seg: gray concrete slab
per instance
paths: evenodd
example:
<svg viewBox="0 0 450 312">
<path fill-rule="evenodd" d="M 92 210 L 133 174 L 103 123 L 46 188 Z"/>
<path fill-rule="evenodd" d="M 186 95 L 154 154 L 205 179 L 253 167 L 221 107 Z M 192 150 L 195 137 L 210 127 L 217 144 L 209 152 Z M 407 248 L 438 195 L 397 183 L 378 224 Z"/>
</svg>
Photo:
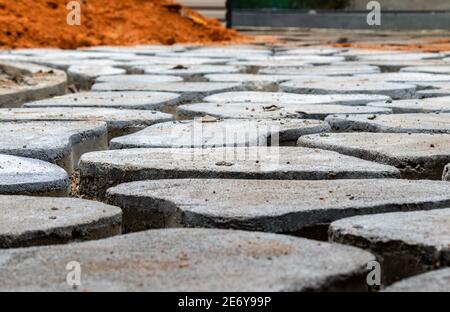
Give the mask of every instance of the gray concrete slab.
<svg viewBox="0 0 450 312">
<path fill-rule="evenodd" d="M 0 290 L 9 291 L 185 291 L 266 291 L 357 290 L 362 291 L 366 289 L 365 276 L 367 263 L 375 258 L 369 253 L 352 247 L 326 243 L 274 234 L 206 229 L 167 229 L 142 232 L 100 240 L 68 245 L 6 250 L 0 253 L 0 279 L 5 282 L 0 285 Z M 82 271 L 81 286 L 74 288 L 66 282 L 66 264 L 72 261 L 79 261 Z"/>
<path fill-rule="evenodd" d="M 402 133 L 370 133 L 366 132 L 362 133 L 357 133 L 331 133 L 320 135 L 309 135 L 301 137 L 298 141 L 299 146 L 324 149 L 338 152 L 344 154 L 397 167 L 402 174 L 402 178 L 415 179 L 428 179 L 441 180 L 443 169 L 450 161 L 450 134 L 444 134 Z"/>
<path fill-rule="evenodd" d="M 113 108 L 128 109 L 151 110 L 158 110 L 170 106 L 174 106 L 178 104 L 180 100 L 179 94 L 167 92 L 151 92 L 125 91 L 123 92 L 84 92 L 65 95 L 44 100 L 26 103 L 22 106 L 29 108 L 58 107 L 70 107 L 101 108 Z M 114 83 L 121 83 L 120 80 Z"/>
<path fill-rule="evenodd" d="M 107 127 L 106 123 L 97 121 L 22 121 L 18 122 L 0 122 L 0 153 L 37 159 L 56 164 L 66 170 L 69 174 L 74 171 L 78 163 L 80 157 L 83 153 L 108 149 L 107 131 Z"/>
<path fill-rule="evenodd" d="M 154 83 L 159 82 L 157 83 L 166 82 L 179 82 L 183 81 L 183 78 L 177 76 L 169 75 L 147 75 L 141 74 L 139 75 L 121 75 L 105 76 L 101 76 L 96 79 L 96 82 L 100 83 L 104 82 L 121 83 Z"/>
<path fill-rule="evenodd" d="M 280 75 L 298 75 L 321 76 L 350 76 L 356 74 L 368 74 L 379 73 L 380 71 L 379 67 L 375 66 L 365 65 L 353 65 L 350 63 L 343 63 L 338 65 L 339 64 L 325 66 L 305 67 L 271 67 L 262 69 L 258 72 L 259 74 Z"/>
<path fill-rule="evenodd" d="M 419 60 L 436 59 L 440 59 L 444 58 L 444 55 L 437 53 L 415 53 L 411 52 L 401 53 L 395 52 L 397 53 L 383 54 L 378 54 L 372 55 L 374 54 L 361 55 L 357 56 L 357 60 L 362 61 L 371 61 L 375 60 L 384 61 L 414 61 Z"/>
<path fill-rule="evenodd" d="M 413 66 L 409 67 L 401 68 L 400 72 L 419 73 L 420 73 L 443 74 L 448 75 L 450 74 L 450 66 Z"/>
<path fill-rule="evenodd" d="M 121 75 L 126 74 L 126 69 L 117 68 L 110 66 L 97 66 L 87 65 L 85 66 L 71 66 L 67 69 L 67 73 L 73 83 L 80 89 L 85 90 L 89 90 L 95 82 L 97 77 L 104 76 Z"/>
<path fill-rule="evenodd" d="M 314 47 L 310 48 L 306 47 L 301 47 L 303 48 L 291 48 L 281 52 L 277 52 L 276 55 L 314 55 L 329 56 L 337 54 L 340 50 L 341 49 L 337 49 L 328 47 Z"/>
<path fill-rule="evenodd" d="M 204 75 L 208 74 L 231 73 L 237 73 L 241 71 L 238 67 L 229 65 L 190 65 L 184 66 L 162 65 L 153 65 L 146 67 L 142 67 L 144 74 L 149 75 L 173 75 L 183 77 L 185 81 L 192 81 L 201 80 Z"/>
<path fill-rule="evenodd" d="M 67 172 L 62 168 L 50 163 L 39 160 L 15 156 L 0 154 L 0 194 L 13 195 L 29 195 L 52 196 L 67 196 L 70 182 Z"/>
<path fill-rule="evenodd" d="M 141 91 L 164 92 L 171 92 L 180 94 L 180 101 L 200 101 L 205 97 L 217 93 L 233 91 L 242 91 L 243 87 L 240 83 L 212 82 L 183 82 L 161 83 L 96 83 L 92 88 L 93 91 L 101 91 L 105 92 L 114 91 Z"/>
<path fill-rule="evenodd" d="M 397 72 L 406 67 L 419 66 L 447 66 L 450 64 L 444 60 L 428 59 L 422 60 L 379 60 L 357 61 L 351 63 L 354 64 L 362 64 L 367 65 L 378 66 L 384 72 Z"/>
<path fill-rule="evenodd" d="M 330 240 L 336 242 L 357 246 L 372 251 L 381 262 L 382 274 L 387 284 L 409 276 L 414 275 L 440 267 L 444 267 L 450 265 L 450 209 L 438 209 L 431 211 L 397 212 L 393 213 L 354 217 L 333 222 L 330 226 Z"/>
<path fill-rule="evenodd" d="M 288 119 L 272 120 L 268 119 L 260 120 L 247 120 L 219 119 L 208 117 L 183 121 L 162 123 L 151 126 L 133 134 L 116 138 L 111 141 L 111 149 L 138 148 L 152 148 L 199 147 L 252 146 L 266 146 L 268 141 L 272 144 L 287 143 L 294 142 L 302 135 L 325 132 L 330 130 L 329 125 L 322 121 L 295 119 Z"/>
<path fill-rule="evenodd" d="M 121 65 L 127 63 L 112 60 L 104 59 L 84 59 L 80 58 L 70 59 L 61 59 L 41 58 L 33 59 L 32 62 L 35 63 L 54 68 L 67 71 L 69 67 L 74 66 L 115 66 L 117 67 Z"/>
<path fill-rule="evenodd" d="M 420 98 L 439 97 L 443 97 L 450 96 L 450 87 L 449 83 L 433 83 L 433 84 L 426 88 L 422 90 L 420 90 L 416 92 L 416 96 Z"/>
<path fill-rule="evenodd" d="M 248 119 L 298 118 L 313 119 L 323 119 L 332 114 L 391 114 L 391 109 L 363 106 L 354 106 L 323 104 L 285 104 L 277 105 L 266 103 L 207 103 L 192 104 L 182 105 L 178 107 L 178 111 L 179 115 L 190 117 L 195 116 L 200 116 L 209 115 L 221 118 Z"/>
<path fill-rule="evenodd" d="M 0 222 L 0 249 L 25 247 L 43 245 L 63 244 L 75 241 L 98 239 L 121 234 L 122 212 L 120 208 L 92 201 L 72 198 L 60 198 L 0 195 L 0 211 L 2 215 Z"/>
<path fill-rule="evenodd" d="M 108 139 L 132 133 L 157 123 L 173 120 L 173 115 L 155 111 L 145 110 L 131 110 L 108 108 L 64 107 L 39 107 L 35 108 L 0 109 L 0 121 L 101 121 L 106 122 L 108 129 Z"/>
<path fill-rule="evenodd" d="M 387 101 L 391 99 L 390 97 L 382 95 L 366 94 L 338 94 L 322 95 L 300 94 L 281 92 L 268 92 L 246 91 L 242 91 L 238 92 L 228 92 L 215 94 L 204 98 L 204 102 L 223 103 L 234 103 L 232 102 L 241 103 L 245 102 L 252 103 L 268 103 L 278 105 L 282 105 L 286 103 L 315 104 L 328 104 L 351 105 L 364 105 L 371 102 L 382 101 Z"/>
<path fill-rule="evenodd" d="M 450 268 L 445 268 L 437 270 L 411 277 L 400 281 L 391 285 L 384 290 L 386 292 L 450 292 Z"/>
<path fill-rule="evenodd" d="M 242 83 L 245 87 L 246 90 L 264 91 L 275 92 L 279 90 L 279 85 L 280 83 L 295 79 L 299 77 L 298 75 L 264 75 L 254 74 L 241 73 L 237 74 L 209 74 L 204 76 L 207 81 L 218 82 L 229 82 Z"/>
<path fill-rule="evenodd" d="M 407 133 L 450 133 L 450 114 L 445 113 L 433 114 L 435 113 L 425 114 L 419 113 L 415 114 L 367 115 L 362 114 L 344 115 L 331 115 L 326 118 L 326 120 L 334 130 L 343 131 L 355 131 L 378 132 Z"/>
<path fill-rule="evenodd" d="M 302 79 L 298 79 L 282 83 L 280 86 L 280 90 L 286 92 L 310 94 L 334 94 L 338 93 L 347 94 L 353 94 L 357 93 L 386 95 L 394 99 L 410 98 L 414 96 L 416 91 L 416 86 L 412 84 L 387 82 L 374 79 L 351 77 L 332 77 L 310 78 L 306 78 Z"/>
<path fill-rule="evenodd" d="M 372 81 L 381 82 L 404 83 L 417 85 L 419 90 L 428 87 L 433 86 L 434 83 L 450 83 L 450 75 L 428 73 L 408 72 L 392 72 L 390 73 L 384 73 L 361 75 L 356 75 L 355 77 Z"/>
<path fill-rule="evenodd" d="M 280 233 L 293 233 L 308 234 L 308 230 L 319 227 L 323 228 L 323 235 L 327 237 L 328 224 L 333 221 L 357 215 L 402 211 L 436 209 L 448 206 L 450 202 L 450 184 L 445 182 L 397 180 L 393 179 L 297 181 L 211 179 L 187 179 L 183 180 L 169 180 L 141 181 L 122 184 L 107 190 L 107 202 L 123 209 L 124 228 L 125 232 L 145 230 L 149 228 L 190 227 L 236 229 Z"/>
<path fill-rule="evenodd" d="M 38 100 L 58 95 L 65 94 L 67 83 L 67 76 L 64 72 L 33 64 L 13 62 L 0 62 L 0 108 L 7 107 L 19 107 L 25 102 Z"/>
<path fill-rule="evenodd" d="M 296 147 L 232 147 L 208 149 L 198 148 L 173 148 L 127 149 L 88 153 L 83 155 L 80 161 L 80 194 L 102 198 L 108 188 L 121 183 L 139 180 L 173 178 L 205 178 L 209 179 L 218 178 L 253 179 L 283 179 L 294 180 L 343 179 L 396 178 L 400 176 L 398 169 L 394 167 L 383 165 L 336 153 L 322 150 Z"/>
<path fill-rule="evenodd" d="M 238 58 L 245 56 L 252 57 L 266 57 L 272 55 L 272 51 L 268 49 L 242 48 L 236 48 L 232 47 L 204 47 L 187 51 L 180 53 L 175 53 L 171 52 L 165 53 L 159 53 L 158 56 L 177 57 L 200 58 L 229 58 L 233 59 Z"/>
<path fill-rule="evenodd" d="M 367 104 L 369 106 L 378 107 L 382 107 L 392 109 L 394 113 L 428 113 L 437 112 L 450 113 L 450 96 L 445 97 L 439 97 L 424 99 L 415 99 L 405 100 L 389 101 L 375 102 Z"/>
</svg>

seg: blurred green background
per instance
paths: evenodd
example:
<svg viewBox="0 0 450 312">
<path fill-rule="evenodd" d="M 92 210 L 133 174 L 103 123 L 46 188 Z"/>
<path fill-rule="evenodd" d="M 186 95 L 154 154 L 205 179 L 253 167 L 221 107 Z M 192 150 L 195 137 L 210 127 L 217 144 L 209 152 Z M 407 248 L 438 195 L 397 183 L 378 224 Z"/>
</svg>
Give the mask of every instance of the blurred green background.
<svg viewBox="0 0 450 312">
<path fill-rule="evenodd" d="M 342 9 L 346 7 L 350 2 L 350 0 L 233 0 L 232 3 L 233 8 L 266 8 L 289 9 Z"/>
</svg>

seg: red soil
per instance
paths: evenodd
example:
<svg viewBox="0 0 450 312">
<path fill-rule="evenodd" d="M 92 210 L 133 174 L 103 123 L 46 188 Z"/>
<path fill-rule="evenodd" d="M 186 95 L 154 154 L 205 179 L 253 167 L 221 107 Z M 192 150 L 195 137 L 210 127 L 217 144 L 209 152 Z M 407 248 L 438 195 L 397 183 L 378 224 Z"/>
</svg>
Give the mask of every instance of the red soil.
<svg viewBox="0 0 450 312">
<path fill-rule="evenodd" d="M 98 45 L 172 44 L 179 43 L 233 43 L 249 40 L 235 31 L 224 28 L 218 21 L 205 18 L 195 12 L 169 0 L 77 0 L 81 5 L 81 26 L 69 26 L 66 21 L 69 10 L 65 7 L 70 0 L 0 0 L 0 49 L 47 47 L 56 47 L 70 49 L 87 46 Z"/>
</svg>

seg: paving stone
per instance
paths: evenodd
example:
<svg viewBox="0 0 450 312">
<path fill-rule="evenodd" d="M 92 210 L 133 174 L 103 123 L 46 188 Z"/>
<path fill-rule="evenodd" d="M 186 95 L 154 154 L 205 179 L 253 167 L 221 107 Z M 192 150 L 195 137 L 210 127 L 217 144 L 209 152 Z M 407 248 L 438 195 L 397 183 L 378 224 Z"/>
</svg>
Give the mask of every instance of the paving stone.
<svg viewBox="0 0 450 312">
<path fill-rule="evenodd" d="M 271 55 L 273 52 L 267 49 L 263 49 L 235 48 L 234 46 L 229 48 L 225 47 L 209 47 L 197 49 L 192 50 L 181 53 L 159 53 L 160 56 L 184 57 L 197 58 L 239 58 L 245 56 L 255 57 L 262 56 L 266 57 Z"/>
<path fill-rule="evenodd" d="M 326 104 L 303 104 L 297 103 L 283 104 L 279 106 L 267 103 L 198 103 L 194 104 L 182 105 L 178 107 L 178 113 L 183 116 L 187 117 L 208 115 L 220 118 L 238 118 L 252 119 L 257 118 L 262 119 L 285 118 L 325 119 L 328 115 L 335 114 L 389 114 L 393 111 L 389 109 L 364 106 L 353 106 Z"/>
<path fill-rule="evenodd" d="M 65 94 L 67 83 L 67 76 L 64 72 L 33 64 L 9 62 L 0 62 L 0 108 L 7 107 L 18 107 L 28 101 L 38 100 L 58 95 Z"/>
<path fill-rule="evenodd" d="M 95 82 L 97 77 L 102 76 L 117 75 L 121 75 L 126 74 L 126 70 L 109 66 L 72 66 L 68 68 L 67 72 L 72 82 L 74 82 L 77 87 L 84 90 L 89 90 Z"/>
<path fill-rule="evenodd" d="M 106 122 L 108 129 L 108 139 L 132 133 L 157 123 L 173 120 L 173 115 L 160 112 L 145 110 L 129 110 L 109 108 L 94 108 L 56 107 L 45 107 L 41 108 L 28 108 L 6 109 L 0 110 L 0 121 L 77 121 L 101 121 Z"/>
<path fill-rule="evenodd" d="M 370 61 L 374 60 L 387 61 L 413 61 L 417 60 L 436 59 L 442 59 L 444 56 L 438 53 L 393 53 L 389 54 L 374 54 L 360 55 L 356 58 L 361 61 Z"/>
<path fill-rule="evenodd" d="M 387 292 L 450 292 L 450 268 L 444 268 L 415 276 L 402 280 L 388 287 L 383 291 Z"/>
<path fill-rule="evenodd" d="M 50 163 L 34 159 L 8 155 L 0 154 L 0 194 L 15 195 L 21 194 L 22 195 L 59 196 L 67 196 L 70 182 L 67 172 L 62 168 Z"/>
<path fill-rule="evenodd" d="M 127 149 L 87 153 L 83 155 L 80 161 L 80 194 L 102 198 L 108 188 L 121 183 L 139 180 L 171 178 L 175 179 L 188 178 L 202 178 L 271 179 L 307 180 L 328 179 L 358 179 L 399 177 L 399 172 L 396 168 L 342 155 L 334 152 L 296 147 L 234 147 L 207 149 L 199 148 L 194 149 L 174 148 Z"/>
<path fill-rule="evenodd" d="M 366 290 L 365 276 L 367 263 L 375 259 L 370 253 L 351 247 L 274 234 L 208 229 L 167 229 L 141 232 L 94 241 L 66 245 L 4 250 L 0 252 L 0 279 L 5 282 L 0 287 L 2 291 L 74 291 L 74 287 L 68 285 L 66 279 L 67 272 L 66 267 L 69 262 L 77 261 L 81 264 L 82 274 L 82 284 L 75 291 L 258 291 L 313 291 Z"/>
<path fill-rule="evenodd" d="M 0 195 L 0 210 L 2 214 L 0 221 L 0 249 L 26 247 L 32 246 L 60 244 L 84 240 L 99 239 L 115 235 L 121 234 L 121 227 L 122 213 L 120 208 L 96 202 L 72 198 L 61 198 L 17 196 Z"/>
<path fill-rule="evenodd" d="M 402 178 L 415 179 L 432 179 L 441 180 L 443 170 L 446 164 L 450 163 L 450 134 L 444 134 L 400 133 L 329 133 L 329 134 L 301 136 L 298 142 L 298 146 L 330 150 L 344 154 L 397 167 L 402 174 Z"/>
<path fill-rule="evenodd" d="M 19 122 L 0 122 L 0 153 L 37 159 L 56 164 L 70 173 L 76 168 L 81 154 L 88 152 L 108 149 L 107 132 L 107 127 L 104 122 L 92 121 L 23 121 Z"/>
<path fill-rule="evenodd" d="M 403 100 L 393 101 L 375 102 L 367 104 L 368 106 L 379 107 L 383 107 L 392 109 L 394 113 L 422 113 L 441 112 L 446 113 L 450 112 L 450 96 L 445 97 L 438 97 L 426 99 L 419 99 Z"/>
<path fill-rule="evenodd" d="M 431 86 L 435 83 L 443 82 L 450 83 L 450 75 L 437 74 L 425 73 L 403 72 L 395 72 L 393 73 L 383 73 L 363 75 L 359 75 L 355 76 L 362 79 L 366 79 L 370 81 L 384 82 L 403 83 L 414 84 L 422 87 L 426 87 Z"/>
<path fill-rule="evenodd" d="M 32 62 L 50 67 L 55 68 L 62 70 L 66 70 L 67 71 L 69 67 L 74 66 L 118 66 L 124 63 L 118 61 L 103 59 L 104 60 L 94 59 L 45 59 L 39 58 L 41 59 L 36 59 Z"/>
<path fill-rule="evenodd" d="M 431 211 L 397 212 L 393 213 L 354 217 L 333 222 L 330 226 L 330 237 L 331 241 L 357 246 L 372 251 L 380 260 L 385 282 L 389 284 L 402 278 L 414 275 L 440 267 L 450 266 L 450 209 L 438 209 Z"/>
<path fill-rule="evenodd" d="M 400 70 L 402 72 L 414 72 L 423 73 L 440 74 L 444 74 L 449 75 L 450 73 L 450 66 L 413 66 L 409 67 L 405 67 Z"/>
<path fill-rule="evenodd" d="M 361 65 L 363 64 L 367 65 L 378 66 L 384 72 L 397 72 L 406 67 L 419 66 L 449 66 L 448 62 L 443 60 L 429 59 L 422 60 L 373 60 L 361 61 L 351 62 L 355 65 L 359 64 Z"/>
<path fill-rule="evenodd" d="M 180 52 L 185 50 L 186 48 L 180 45 L 137 45 L 133 46 L 96 46 L 84 48 L 82 49 L 88 51 L 104 52 L 117 53 L 115 54 L 122 53 L 131 53 L 141 55 L 154 55 L 161 52 L 176 51 Z"/>
<path fill-rule="evenodd" d="M 289 49 L 285 51 L 277 53 L 276 55 L 315 55 L 330 56 L 335 54 L 339 52 L 341 50 L 337 49 L 325 47 L 323 48 L 306 48 L 302 47 L 302 48 L 293 49 Z"/>
<path fill-rule="evenodd" d="M 267 91 L 278 91 L 280 83 L 298 78 L 298 75 L 266 75 L 248 74 L 242 73 L 240 74 L 211 74 L 205 75 L 205 79 L 209 81 L 216 82 L 233 82 L 240 83 L 244 85 L 246 90 Z"/>
<path fill-rule="evenodd" d="M 205 97 L 217 93 L 232 91 L 241 91 L 243 87 L 240 83 L 212 82 L 184 82 L 162 83 L 131 83 L 97 83 L 92 88 L 93 91 L 149 91 L 170 92 L 179 93 L 182 101 L 198 101 L 203 99 Z"/>
<path fill-rule="evenodd" d="M 218 228 L 307 235 L 313 231 L 320 232 L 326 239 L 329 222 L 357 215 L 442 208 L 448 206 L 450 202 L 449 183 L 433 181 L 412 181 L 389 179 L 298 181 L 211 179 L 185 179 L 175 180 L 140 181 L 122 184 L 107 190 L 107 203 L 121 207 L 123 211 L 123 224 L 125 232 L 145 230 L 150 228 L 183 227 Z"/>
<path fill-rule="evenodd" d="M 329 65 L 333 64 L 332 60 L 320 58 L 322 59 L 308 60 L 301 60 L 297 59 L 293 60 L 279 60 L 275 59 L 263 60 L 240 60 L 230 61 L 226 64 L 230 65 L 237 66 L 241 68 L 248 70 L 248 68 L 255 68 L 260 69 L 258 68 L 277 67 L 298 67 L 316 65 Z"/>
<path fill-rule="evenodd" d="M 437 97 L 441 97 L 450 96 L 450 84 L 448 83 L 433 83 L 427 88 L 416 92 L 417 97 L 422 98 Z"/>
<path fill-rule="evenodd" d="M 123 67 L 134 73 L 143 73 L 145 68 L 152 66 L 159 65 L 169 65 L 173 67 L 196 65 L 224 65 L 231 59 L 225 58 L 199 58 L 177 57 L 164 57 L 156 56 L 154 57 L 147 57 L 144 59 L 123 63 Z"/>
<path fill-rule="evenodd" d="M 136 133 L 126 136 L 116 138 L 111 141 L 111 149 L 140 148 L 204 147 L 247 146 L 266 146 L 269 139 L 272 145 L 276 144 L 296 141 L 301 135 L 324 132 L 331 130 L 328 124 L 320 121 L 296 119 L 276 120 L 235 120 L 231 119 L 221 120 L 208 117 L 185 121 L 161 123 L 146 128 Z"/>
<path fill-rule="evenodd" d="M 155 65 L 157 66 L 142 67 L 144 74 L 148 74 L 157 75 L 161 74 L 164 75 L 174 75 L 178 76 L 183 77 L 185 81 L 193 81 L 198 80 L 207 74 L 228 73 L 237 73 L 241 70 L 238 67 L 229 65 L 194 65 L 184 66 L 162 65 Z"/>
<path fill-rule="evenodd" d="M 369 115 L 360 114 L 340 115 L 332 115 L 327 117 L 326 120 L 334 130 L 343 131 L 355 131 L 378 132 L 405 133 L 450 133 L 450 114 L 445 113 L 435 114 L 423 114 L 417 113 L 417 114 Z"/>
<path fill-rule="evenodd" d="M 267 92 L 245 91 L 239 92 L 228 92 L 215 94 L 204 98 L 204 102 L 223 103 L 233 103 L 231 102 L 241 103 L 245 102 L 252 103 L 267 103 L 279 105 L 286 103 L 317 104 L 328 104 L 351 105 L 364 105 L 371 102 L 382 101 L 387 101 L 391 99 L 390 97 L 382 95 L 364 94 L 351 94 L 353 95 L 343 94 L 317 95 L 288 93 L 280 92 Z"/>
<path fill-rule="evenodd" d="M 123 83 L 152 83 L 159 82 L 157 83 L 166 82 L 179 82 L 183 81 L 183 78 L 175 76 L 167 75 L 146 75 L 140 74 L 142 75 L 123 75 L 105 76 L 101 76 L 96 79 L 96 82 L 100 83 L 104 82 Z"/>
<path fill-rule="evenodd" d="M 361 93 L 370 94 L 379 94 L 388 96 L 394 99 L 410 98 L 414 96 L 416 89 L 415 85 L 403 83 L 394 83 L 363 78 L 351 77 L 331 77 L 309 78 L 305 77 L 304 79 L 298 79 L 282 83 L 280 86 L 280 90 L 286 92 L 301 93 L 324 94 L 342 93 L 347 94 Z"/>
<path fill-rule="evenodd" d="M 350 63 L 344 63 L 341 65 L 336 65 L 321 66 L 311 67 L 272 67 L 261 69 L 258 74 L 283 75 L 290 75 L 329 76 L 350 76 L 356 74 L 368 74 L 379 73 L 380 69 L 376 66 L 364 65 L 357 65 L 355 66 Z"/>
<path fill-rule="evenodd" d="M 70 94 L 39 101 L 26 103 L 24 107 L 32 108 L 45 107 L 70 107 L 101 108 L 115 108 L 128 109 L 151 110 L 158 110 L 170 106 L 174 106 L 179 103 L 180 99 L 179 94 L 166 92 L 151 92 L 125 91 L 123 92 L 85 92 Z M 113 83 L 121 83 L 119 80 Z"/>
</svg>

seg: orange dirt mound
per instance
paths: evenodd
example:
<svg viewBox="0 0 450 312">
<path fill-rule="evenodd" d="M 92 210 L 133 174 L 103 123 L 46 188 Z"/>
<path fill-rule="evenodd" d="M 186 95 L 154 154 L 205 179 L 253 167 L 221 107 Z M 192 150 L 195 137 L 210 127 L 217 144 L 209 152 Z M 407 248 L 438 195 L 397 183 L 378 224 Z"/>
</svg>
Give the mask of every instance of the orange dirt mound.
<svg viewBox="0 0 450 312">
<path fill-rule="evenodd" d="M 221 43 L 246 41 L 245 37 L 240 35 L 235 31 L 224 28 L 218 21 L 205 18 L 195 12 L 169 0 L 77 0 L 81 5 L 81 26 L 71 26 L 66 23 L 69 10 L 65 7 L 70 0 L 0 0 L 0 48 L 4 49 L 15 48 L 54 47 L 70 49 L 86 46 L 101 45 L 128 45 L 156 43 L 161 44 L 190 43 Z"/>
</svg>

